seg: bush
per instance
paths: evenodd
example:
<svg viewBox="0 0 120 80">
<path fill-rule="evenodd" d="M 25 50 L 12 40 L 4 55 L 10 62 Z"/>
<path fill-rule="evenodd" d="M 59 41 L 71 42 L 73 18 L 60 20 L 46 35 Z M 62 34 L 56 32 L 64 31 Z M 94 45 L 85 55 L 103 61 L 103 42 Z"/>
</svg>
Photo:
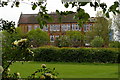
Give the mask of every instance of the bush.
<svg viewBox="0 0 120 80">
<path fill-rule="evenodd" d="M 104 42 L 104 40 L 100 37 L 95 37 L 91 42 L 91 46 L 94 47 L 102 47 Z"/>
<path fill-rule="evenodd" d="M 120 48 L 120 42 L 116 41 L 113 41 L 109 43 L 109 47 L 112 48 Z"/>
<path fill-rule="evenodd" d="M 84 45 L 83 39 L 84 41 L 84 36 L 81 32 L 77 31 L 68 31 L 65 33 L 67 34 L 56 39 L 55 44 L 56 42 L 56 46 L 61 47 L 77 47 L 82 46 L 83 43 Z"/>
<path fill-rule="evenodd" d="M 42 46 L 46 44 L 48 44 L 49 40 L 49 36 L 48 33 L 43 31 L 38 28 L 39 29 L 34 29 L 30 31 L 27 33 L 27 37 L 30 43 L 30 45 L 33 45 L 33 47 L 37 47 Z"/>
<path fill-rule="evenodd" d="M 66 62 L 99 62 L 108 63 L 106 62 L 112 63 L 116 63 L 117 61 L 119 51 L 112 50 L 110 49 L 94 48 L 57 48 L 53 47 L 55 48 L 39 48 L 33 49 L 34 54 L 35 52 L 34 61 L 44 61 L 49 62 L 53 61 Z"/>
</svg>

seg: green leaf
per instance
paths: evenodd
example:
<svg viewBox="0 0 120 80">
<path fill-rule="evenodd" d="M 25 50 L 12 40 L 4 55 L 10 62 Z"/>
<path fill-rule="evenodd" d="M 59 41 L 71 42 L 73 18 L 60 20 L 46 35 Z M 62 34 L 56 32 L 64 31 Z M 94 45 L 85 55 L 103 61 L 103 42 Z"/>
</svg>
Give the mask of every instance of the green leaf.
<svg viewBox="0 0 120 80">
<path fill-rule="evenodd" d="M 88 2 L 81 2 L 80 6 L 84 6 L 87 5 Z"/>
<path fill-rule="evenodd" d="M 105 14 L 108 19 L 109 17 L 109 12 L 108 12 Z"/>
<path fill-rule="evenodd" d="M 69 7 L 69 4 L 67 3 L 66 2 L 64 6 L 67 8 Z"/>
<path fill-rule="evenodd" d="M 107 8 L 107 5 L 105 3 L 101 3 L 100 6 L 102 9 Z"/>
<path fill-rule="evenodd" d="M 19 7 L 19 4 L 21 3 L 17 2 L 16 3 L 16 7 Z"/>
<path fill-rule="evenodd" d="M 119 14 L 120 14 L 120 11 L 118 10 L 115 11 Z"/>
<path fill-rule="evenodd" d="M 59 14 L 59 12 L 60 11 L 56 10 L 56 13 Z"/>
<path fill-rule="evenodd" d="M 103 8 L 103 13 L 107 12 L 106 11 L 106 8 Z"/>
<path fill-rule="evenodd" d="M 95 7 L 99 7 L 99 5 L 96 1 L 95 3 Z"/>
<path fill-rule="evenodd" d="M 90 2 L 90 6 L 93 7 L 94 6 L 92 2 Z"/>
<path fill-rule="evenodd" d="M 113 14 L 116 15 L 115 11 L 113 11 Z"/>
<path fill-rule="evenodd" d="M 72 3 L 72 9 L 75 5 L 75 2 Z"/>
<path fill-rule="evenodd" d="M 35 10 L 37 6 L 35 3 L 34 3 L 32 7 L 32 10 Z"/>
</svg>

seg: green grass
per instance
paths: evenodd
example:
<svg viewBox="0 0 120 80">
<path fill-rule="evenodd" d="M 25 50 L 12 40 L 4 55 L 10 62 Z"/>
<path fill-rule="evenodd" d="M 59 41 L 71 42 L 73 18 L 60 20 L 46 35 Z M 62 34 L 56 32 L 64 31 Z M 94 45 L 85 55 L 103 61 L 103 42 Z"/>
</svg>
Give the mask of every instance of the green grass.
<svg viewBox="0 0 120 80">
<path fill-rule="evenodd" d="M 38 69 L 41 68 L 41 64 L 46 64 L 47 66 L 48 67 L 53 68 L 55 67 L 57 72 L 59 73 L 58 77 L 61 78 L 117 78 L 118 76 L 118 64 L 105 64 L 95 63 L 97 64 L 93 63 L 95 64 L 91 63 L 69 63 L 55 62 L 57 63 L 53 62 L 24 62 L 24 64 L 22 64 L 21 62 L 18 62 L 14 63 L 14 64 L 10 66 L 11 72 L 11 73 L 16 72 L 20 72 L 20 73 L 23 79 L 24 78 L 28 76 Z"/>
</svg>

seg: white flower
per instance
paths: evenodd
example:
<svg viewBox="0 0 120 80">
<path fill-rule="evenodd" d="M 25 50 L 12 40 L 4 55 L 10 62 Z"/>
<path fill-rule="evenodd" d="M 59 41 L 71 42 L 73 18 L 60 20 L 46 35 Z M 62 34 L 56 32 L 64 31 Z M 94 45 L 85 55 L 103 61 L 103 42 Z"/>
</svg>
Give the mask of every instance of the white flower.
<svg viewBox="0 0 120 80">
<path fill-rule="evenodd" d="M 10 68 L 8 68 L 8 72 L 10 72 Z"/>
<path fill-rule="evenodd" d="M 20 39 L 22 40 L 18 40 L 18 42 L 26 42 L 28 40 L 26 39 Z"/>
<path fill-rule="evenodd" d="M 41 78 L 39 79 L 45 79 L 45 76 L 43 75 L 39 77 Z"/>
<path fill-rule="evenodd" d="M 46 64 L 42 64 L 41 66 L 42 68 L 46 68 Z"/>
<path fill-rule="evenodd" d="M 18 45 L 18 41 L 14 41 L 13 43 L 14 45 Z"/>
<path fill-rule="evenodd" d="M 50 73 L 45 73 L 46 76 L 51 77 L 52 77 L 52 74 Z"/>
<path fill-rule="evenodd" d="M 31 55 L 34 57 L 34 54 Z"/>
<path fill-rule="evenodd" d="M 4 69 L 2 68 L 4 67 L 0 66 L 0 73 L 2 73 Z"/>
<path fill-rule="evenodd" d="M 17 42 L 17 40 L 12 43 L 17 46 L 18 46 L 18 44 L 22 42 L 26 42 L 28 40 L 26 39 L 23 39 L 19 40 Z"/>
<path fill-rule="evenodd" d="M 18 75 L 16 76 L 20 76 L 20 73 L 19 72 L 15 73 Z"/>
<path fill-rule="evenodd" d="M 33 45 L 30 46 L 33 47 Z"/>
<path fill-rule="evenodd" d="M 52 78 L 56 79 L 58 77 L 56 76 L 52 76 Z"/>
</svg>

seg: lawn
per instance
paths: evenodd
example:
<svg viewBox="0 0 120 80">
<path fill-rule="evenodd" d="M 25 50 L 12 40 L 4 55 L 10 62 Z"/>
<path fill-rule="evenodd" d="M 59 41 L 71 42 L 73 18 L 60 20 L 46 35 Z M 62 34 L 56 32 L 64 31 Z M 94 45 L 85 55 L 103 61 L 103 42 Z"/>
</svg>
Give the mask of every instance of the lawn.
<svg viewBox="0 0 120 80">
<path fill-rule="evenodd" d="M 41 68 L 41 64 L 46 64 L 47 66 L 48 67 L 53 68 L 55 67 L 57 72 L 59 73 L 58 77 L 61 78 L 117 78 L 118 76 L 118 64 L 108 64 L 92 63 L 71 63 L 55 62 L 57 63 L 53 62 L 24 62 L 24 64 L 21 63 L 23 62 L 15 62 L 14 64 L 10 66 L 11 72 L 11 73 L 15 72 L 19 72 L 21 74 L 22 78 L 24 78 L 28 76 L 34 72 L 36 70 L 40 68 Z"/>
</svg>

